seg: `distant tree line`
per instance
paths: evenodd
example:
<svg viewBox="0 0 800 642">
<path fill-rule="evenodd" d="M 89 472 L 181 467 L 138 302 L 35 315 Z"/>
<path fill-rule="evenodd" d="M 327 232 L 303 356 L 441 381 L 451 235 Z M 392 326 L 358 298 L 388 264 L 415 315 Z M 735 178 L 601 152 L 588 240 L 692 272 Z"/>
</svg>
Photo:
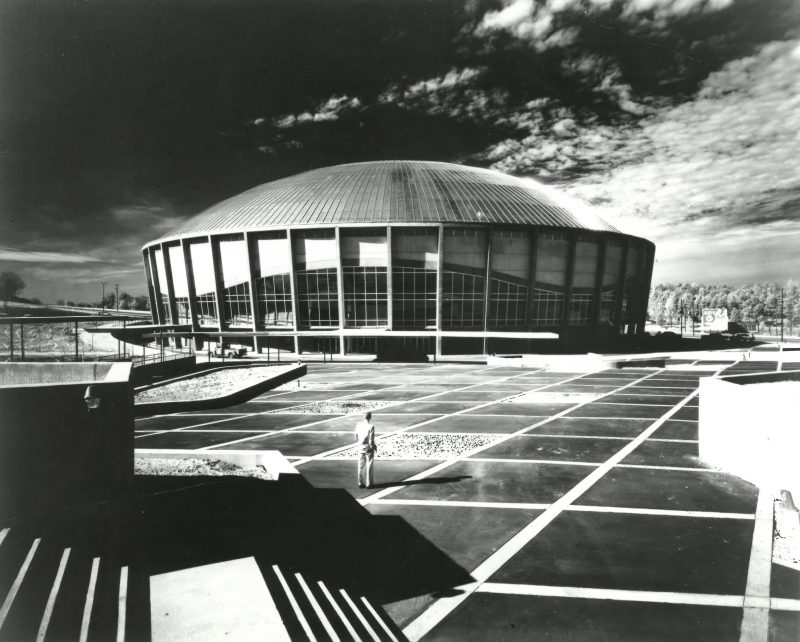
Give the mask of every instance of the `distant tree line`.
<svg viewBox="0 0 800 642">
<path fill-rule="evenodd" d="M 759 283 L 733 287 L 725 285 L 703 285 L 695 283 L 684 283 L 657 285 L 651 291 L 648 308 L 648 318 L 660 325 L 679 325 L 681 317 L 699 322 L 702 310 L 708 308 L 727 308 L 729 320 L 744 323 L 751 332 L 779 332 L 781 320 L 781 290 L 783 290 L 783 320 L 785 332 L 792 333 L 800 324 L 800 285 L 789 279 L 784 284 L 770 283 Z"/>
<path fill-rule="evenodd" d="M 104 308 L 107 310 L 116 310 L 116 297 L 114 292 L 110 292 L 102 299 L 89 302 L 85 301 L 76 302 L 66 299 L 59 299 L 56 303 L 59 305 L 85 307 Z M 150 310 L 149 298 L 145 295 L 131 295 L 126 292 L 119 293 L 119 310 Z"/>
</svg>

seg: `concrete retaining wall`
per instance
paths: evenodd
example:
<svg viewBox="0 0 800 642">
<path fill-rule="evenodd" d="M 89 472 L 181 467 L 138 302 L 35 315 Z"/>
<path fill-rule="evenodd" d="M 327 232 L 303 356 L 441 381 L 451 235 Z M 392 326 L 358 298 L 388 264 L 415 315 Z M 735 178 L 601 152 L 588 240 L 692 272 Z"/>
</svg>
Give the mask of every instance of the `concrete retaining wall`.
<svg viewBox="0 0 800 642">
<path fill-rule="evenodd" d="M 144 365 L 135 367 L 132 372 L 132 382 L 135 387 L 150 384 L 156 376 L 161 380 L 168 379 L 192 372 L 196 367 L 196 357 L 193 355 L 184 358 L 174 359 L 168 361 L 151 363 Z"/>
<path fill-rule="evenodd" d="M 800 382 L 791 380 L 795 373 L 776 373 L 764 376 L 762 383 L 759 379 L 760 375 L 745 375 L 743 380 L 736 376 L 721 378 L 701 378 L 700 383 L 699 424 L 699 455 L 705 462 L 772 491 L 789 490 L 795 498 L 800 494 Z M 785 380 L 780 380 L 780 374 L 786 374 Z"/>
<path fill-rule="evenodd" d="M 305 375 L 307 370 L 305 365 L 301 364 L 265 380 L 225 396 L 200 400 L 141 403 L 135 404 L 135 417 L 146 417 L 161 414 L 222 408 L 243 403 L 266 391 Z M 217 369 L 216 368 L 177 378 L 174 380 L 184 380 L 197 376 L 201 376 Z M 163 383 L 143 388 L 148 389 L 169 383 L 164 381 Z M 249 366 L 253 367 L 264 367 L 262 366 Z M 230 368 L 218 368 L 222 370 Z"/>
<path fill-rule="evenodd" d="M 276 480 L 283 474 L 299 474 L 296 468 L 277 450 L 266 450 L 260 451 L 244 450 L 191 451 L 175 449 L 136 449 L 135 458 L 148 459 L 202 459 L 210 461 L 220 461 L 228 463 L 244 468 L 251 468 L 262 466 Z"/>
<path fill-rule="evenodd" d="M 114 498 L 124 491 L 133 478 L 134 423 L 133 414 L 133 389 L 129 380 L 131 363 L 97 364 L 50 364 L 0 364 L 0 501 L 0 520 L 51 511 L 88 502 Z M 100 408 L 88 410 L 83 398 L 88 385 L 93 385 L 94 394 L 101 399 Z M 33 378 L 38 373 L 47 383 L 13 383 Z"/>
</svg>

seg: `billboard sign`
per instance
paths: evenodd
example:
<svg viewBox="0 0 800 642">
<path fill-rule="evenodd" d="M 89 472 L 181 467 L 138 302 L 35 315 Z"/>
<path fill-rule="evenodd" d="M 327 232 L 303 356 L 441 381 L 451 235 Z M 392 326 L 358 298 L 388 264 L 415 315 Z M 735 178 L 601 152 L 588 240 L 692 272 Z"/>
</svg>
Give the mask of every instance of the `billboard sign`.
<svg viewBox="0 0 800 642">
<path fill-rule="evenodd" d="M 701 332 L 709 333 L 710 332 L 725 332 L 728 328 L 728 317 L 726 308 L 709 308 L 702 310 L 701 323 Z"/>
</svg>

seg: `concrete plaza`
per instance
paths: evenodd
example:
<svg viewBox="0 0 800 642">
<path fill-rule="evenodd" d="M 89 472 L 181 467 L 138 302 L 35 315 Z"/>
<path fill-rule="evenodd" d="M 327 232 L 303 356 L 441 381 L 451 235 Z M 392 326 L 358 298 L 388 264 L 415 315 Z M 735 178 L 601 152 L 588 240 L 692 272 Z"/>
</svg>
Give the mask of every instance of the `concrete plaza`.
<svg viewBox="0 0 800 642">
<path fill-rule="evenodd" d="M 264 484 L 239 482 L 229 487 L 206 482 L 182 489 L 183 502 L 165 507 L 152 498 L 169 496 L 163 482 L 150 477 L 138 483 L 154 490 L 141 512 L 150 514 L 156 529 L 130 529 L 129 538 L 140 556 L 164 549 L 163 560 L 140 565 L 127 553 L 97 554 L 99 573 L 89 552 L 67 565 L 64 582 L 74 587 L 76 608 L 56 607 L 52 631 L 77 631 L 88 576 L 109 590 L 84 620 L 90 639 L 113 639 L 114 625 L 131 639 L 148 639 L 148 573 L 254 554 L 292 639 L 352 639 L 497 640 L 796 640 L 800 631 L 800 573 L 772 562 L 772 497 L 746 482 L 706 466 L 698 459 L 698 381 L 701 376 L 775 370 L 776 362 L 726 360 L 723 352 L 715 361 L 673 360 L 667 368 L 607 370 L 588 373 L 561 373 L 471 364 L 412 365 L 343 363 L 311 365 L 299 388 L 270 392 L 241 405 L 210 412 L 182 413 L 136 420 L 136 449 L 239 450 L 281 450 L 311 486 L 312 496 L 282 505 Z M 339 454 L 352 445 L 355 416 L 308 414 L 308 403 L 360 400 L 382 404 L 373 414 L 379 447 L 374 488 L 357 489 L 355 460 Z M 386 458 L 395 434 L 418 435 L 421 440 L 451 435 L 486 435 L 483 445 L 448 459 Z M 385 630 L 339 619 L 332 596 L 340 586 L 365 597 L 389 624 Z M 0 595 L 7 594 L 36 534 L 12 528 L 0 550 Z M 21 596 L 34 632 L 54 574 L 39 569 L 56 566 L 61 549 L 42 540 L 48 559 L 34 558 L 30 573 L 46 576 L 42 587 Z M 280 597 L 288 586 L 299 597 L 316 593 L 326 626 L 315 620 L 312 608 Z M 23 630 L 24 616 L 13 613 L 3 633 Z M 128 589 L 123 601 L 121 585 L 123 567 Z M 169 530 L 170 546 L 158 539 Z M 510 402 L 525 393 L 526 401 Z"/>
<path fill-rule="evenodd" d="M 674 362 L 668 369 L 610 370 L 586 374 L 557 373 L 470 365 L 380 365 L 339 364 L 311 367 L 305 381 L 325 388 L 268 393 L 244 405 L 211 414 L 190 413 L 137 421 L 137 448 L 242 449 L 279 449 L 316 488 L 346 488 L 371 514 L 399 516 L 470 574 L 470 580 L 454 590 L 414 596 L 382 606 L 411 639 L 624 639 L 739 640 L 748 585 L 771 570 L 757 553 L 771 543 L 754 541 L 754 523 L 773 506 L 750 484 L 704 466 L 697 456 L 698 377 L 721 373 L 774 370 L 775 362 Z M 352 443 L 353 418 L 299 414 L 304 404 L 323 400 L 374 400 L 388 403 L 373 415 L 380 436 L 375 488 L 359 490 L 355 485 L 355 461 L 330 457 Z M 380 441 L 395 432 L 493 434 L 496 441 L 451 460 L 380 459 Z M 772 584 L 773 609 L 769 611 L 770 640 L 796 639 L 800 618 L 800 585 L 777 568 Z M 502 403 L 529 390 L 551 393 L 548 402 Z"/>
</svg>

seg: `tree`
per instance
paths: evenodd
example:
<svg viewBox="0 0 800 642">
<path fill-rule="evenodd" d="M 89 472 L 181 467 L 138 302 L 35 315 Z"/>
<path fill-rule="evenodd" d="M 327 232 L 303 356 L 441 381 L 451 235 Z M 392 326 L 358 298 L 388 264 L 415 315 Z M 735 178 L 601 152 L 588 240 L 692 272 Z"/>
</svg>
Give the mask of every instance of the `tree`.
<svg viewBox="0 0 800 642">
<path fill-rule="evenodd" d="M 119 304 L 120 309 L 125 310 L 131 309 L 135 302 L 134 298 L 126 292 L 122 292 L 119 296 Z"/>
<path fill-rule="evenodd" d="M 148 296 L 142 295 L 137 295 L 134 300 L 133 309 L 138 310 L 150 310 L 150 305 Z"/>
<path fill-rule="evenodd" d="M 26 284 L 17 273 L 10 271 L 0 271 L 0 293 L 2 293 L 4 304 L 4 308 L 7 309 L 8 301 L 19 294 L 24 289 Z"/>
</svg>

